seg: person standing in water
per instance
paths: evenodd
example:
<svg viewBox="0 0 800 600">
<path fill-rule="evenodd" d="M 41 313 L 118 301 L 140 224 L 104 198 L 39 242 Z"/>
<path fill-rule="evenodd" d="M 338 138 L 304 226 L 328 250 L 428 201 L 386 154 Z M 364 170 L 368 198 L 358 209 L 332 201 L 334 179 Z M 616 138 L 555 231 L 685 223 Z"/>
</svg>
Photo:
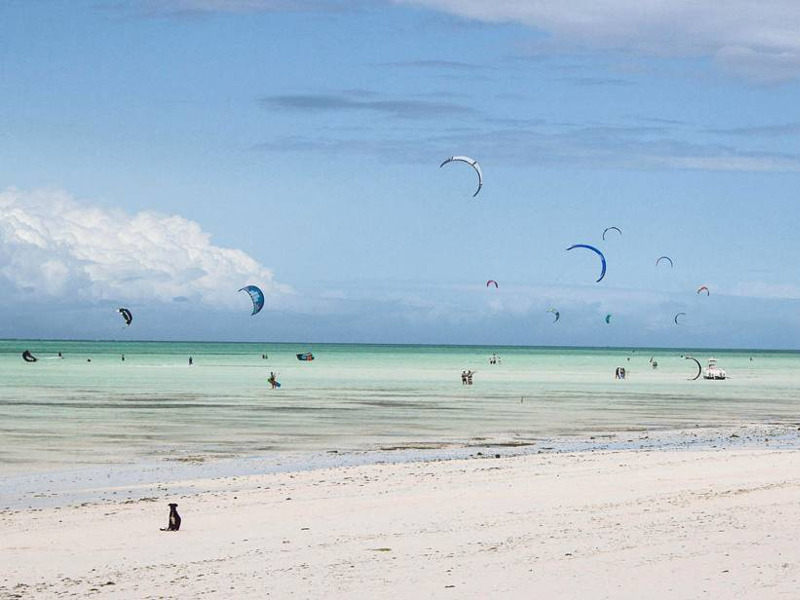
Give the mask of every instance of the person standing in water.
<svg viewBox="0 0 800 600">
<path fill-rule="evenodd" d="M 193 365 L 193 357 L 190 356 L 188 361 L 188 365 L 191 366 Z"/>
<path fill-rule="evenodd" d="M 276 389 L 278 385 L 275 373 L 271 371 L 269 376 L 268 381 L 271 385 L 271 389 Z"/>
</svg>

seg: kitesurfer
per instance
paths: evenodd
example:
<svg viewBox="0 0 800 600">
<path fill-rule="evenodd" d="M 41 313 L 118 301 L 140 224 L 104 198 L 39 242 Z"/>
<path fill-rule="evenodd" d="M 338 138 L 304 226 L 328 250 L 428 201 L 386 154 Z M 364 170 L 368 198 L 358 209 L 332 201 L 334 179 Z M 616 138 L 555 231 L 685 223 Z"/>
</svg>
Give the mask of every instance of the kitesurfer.
<svg viewBox="0 0 800 600">
<path fill-rule="evenodd" d="M 188 365 L 191 366 L 193 365 L 193 357 L 190 356 L 188 361 Z"/>
<path fill-rule="evenodd" d="M 268 381 L 271 385 L 271 388 L 274 389 L 278 387 L 278 382 L 277 382 L 275 373 L 271 371 L 269 376 Z"/>
</svg>

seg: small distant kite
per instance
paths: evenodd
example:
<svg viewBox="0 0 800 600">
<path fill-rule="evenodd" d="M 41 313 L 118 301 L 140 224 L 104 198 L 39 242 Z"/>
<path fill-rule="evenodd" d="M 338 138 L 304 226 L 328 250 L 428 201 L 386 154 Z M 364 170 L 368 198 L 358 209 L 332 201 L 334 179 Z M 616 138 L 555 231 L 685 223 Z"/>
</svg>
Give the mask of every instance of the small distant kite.
<svg viewBox="0 0 800 600">
<path fill-rule="evenodd" d="M 605 316 L 605 322 L 606 324 L 610 324 L 612 316 L 610 313 Z"/>
<path fill-rule="evenodd" d="M 494 280 L 488 280 L 486 283 L 486 287 L 490 287 L 490 285 L 495 285 L 493 286 L 497 289 L 499 287 L 497 282 Z"/>
<path fill-rule="evenodd" d="M 240 292 L 244 291 L 248 293 L 252 301 L 253 307 L 251 316 L 255 315 L 261 311 L 264 305 L 265 298 L 261 289 L 254 285 L 249 285 L 237 290 Z"/>
<path fill-rule="evenodd" d="M 620 235 L 622 235 L 622 231 L 618 228 L 614 226 L 606 228 L 603 232 L 602 237 L 603 240 L 607 239 L 606 238 L 606 233 L 613 230 L 613 231 L 617 231 Z"/>
<path fill-rule="evenodd" d="M 696 380 L 701 376 L 702 372 L 702 367 L 700 363 L 696 358 L 689 356 L 687 356 L 683 357 L 687 360 L 691 360 L 695 362 L 697 366 L 698 370 L 698 371 L 695 377 L 687 379 L 692 381 Z"/>
<path fill-rule="evenodd" d="M 657 260 L 655 264 L 657 267 L 660 263 L 660 262 L 664 260 L 669 262 L 671 268 L 674 268 L 674 264 L 672 259 L 668 256 L 662 256 L 657 259 Z"/>
<path fill-rule="evenodd" d="M 477 189 L 473 195 L 473 197 L 477 196 L 481 189 L 483 184 L 483 177 L 481 167 L 477 161 L 467 156 L 452 156 L 441 163 L 440 168 L 451 162 L 463 162 L 471 166 L 476 171 L 478 178 L 478 185 Z"/>
<path fill-rule="evenodd" d="M 29 350 L 25 350 L 22 354 L 22 357 L 24 361 L 30 363 L 37 362 L 38 360 Z"/>
<path fill-rule="evenodd" d="M 546 312 L 555 314 L 554 315 L 554 319 L 553 323 L 557 322 L 560 318 L 560 312 L 554 308 L 548 308 Z"/>
<path fill-rule="evenodd" d="M 601 261 L 601 273 L 599 278 L 595 281 L 599 283 L 604 277 L 606 273 L 606 260 L 604 254 L 600 250 L 593 246 L 585 244 L 576 244 L 569 247 L 566 251 L 570 251 L 576 248 L 582 248 L 590 250 L 596 253 L 600 257 Z"/>
<path fill-rule="evenodd" d="M 679 321 L 679 317 L 683 316 L 687 316 L 685 312 L 678 312 L 674 317 L 674 323 L 676 324 L 680 324 Z"/>
<path fill-rule="evenodd" d="M 696 293 L 699 295 L 700 293 L 704 291 L 708 297 L 709 295 L 710 297 L 710 292 L 708 287 L 706 286 L 701 286 L 697 291 Z"/>
<path fill-rule="evenodd" d="M 129 309 L 123 307 L 117 308 L 117 312 L 121 315 L 125 322 L 125 326 L 127 327 L 131 325 L 133 319 L 133 315 Z"/>
</svg>

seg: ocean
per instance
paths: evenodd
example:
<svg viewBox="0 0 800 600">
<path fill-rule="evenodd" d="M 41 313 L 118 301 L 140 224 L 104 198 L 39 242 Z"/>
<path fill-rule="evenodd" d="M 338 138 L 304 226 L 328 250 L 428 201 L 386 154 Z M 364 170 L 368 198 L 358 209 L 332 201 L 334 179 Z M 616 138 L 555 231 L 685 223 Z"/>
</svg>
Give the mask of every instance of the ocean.
<svg viewBox="0 0 800 600">
<path fill-rule="evenodd" d="M 633 432 L 762 424 L 791 425 L 798 421 L 797 391 L 800 378 L 800 353 L 721 350 L 554 348 L 308 344 L 70 341 L 5 341 L 0 341 L 0 475 L 36 473 L 86 467 L 169 461 L 202 463 L 227 458 L 480 446 L 525 446 L 553 438 L 587 438 L 613 432 Z M 713 354 L 731 377 L 725 381 L 686 380 L 696 374 L 695 364 L 682 358 L 689 353 L 704 363 Z M 473 386 L 462 385 L 460 374 L 465 368 L 475 371 Z M 312 350 L 317 360 L 300 363 L 295 354 Z M 24 363 L 20 354 L 27 349 L 40 359 L 35 363 Z M 266 378 L 274 371 L 282 387 L 272 391 Z M 627 380 L 614 380 L 616 366 L 627 368 Z M 488 364 L 494 352 L 500 357 L 500 364 Z M 651 369 L 650 358 L 658 360 L 658 370 Z"/>
</svg>

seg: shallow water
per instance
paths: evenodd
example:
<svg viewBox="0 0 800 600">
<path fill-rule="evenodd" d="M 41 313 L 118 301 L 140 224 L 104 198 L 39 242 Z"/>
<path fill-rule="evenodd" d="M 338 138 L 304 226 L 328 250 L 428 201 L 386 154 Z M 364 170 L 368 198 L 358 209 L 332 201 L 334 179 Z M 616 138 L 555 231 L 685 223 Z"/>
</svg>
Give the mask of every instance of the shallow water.
<svg viewBox="0 0 800 600">
<path fill-rule="evenodd" d="M 154 460 L 208 460 L 221 457 L 459 445 L 475 443 L 525 444 L 553 436 L 590 436 L 606 432 L 732 426 L 749 423 L 792 424 L 799 420 L 797 391 L 800 380 L 800 353 L 786 352 L 588 349 L 409 346 L 183 343 L 59 342 L 1 341 L 0 356 L 0 475 Z M 732 378 L 723 382 L 687 381 L 696 371 L 694 364 L 680 358 L 689 352 L 703 361 L 714 354 Z M 462 386 L 459 375 L 463 369 L 477 370 L 474 386 Z M 277 372 L 282 388 L 271 391 L 266 380 L 270 370 Z M 298 362 L 294 354 L 312 349 L 317 359 L 309 363 Z M 630 376 L 625 382 L 613 379 L 615 366 L 626 366 Z M 41 360 L 27 365 L 19 355 L 27 348 Z M 487 364 L 493 351 L 503 358 L 500 365 Z M 659 370 L 650 369 L 650 356 L 658 358 Z"/>
</svg>

